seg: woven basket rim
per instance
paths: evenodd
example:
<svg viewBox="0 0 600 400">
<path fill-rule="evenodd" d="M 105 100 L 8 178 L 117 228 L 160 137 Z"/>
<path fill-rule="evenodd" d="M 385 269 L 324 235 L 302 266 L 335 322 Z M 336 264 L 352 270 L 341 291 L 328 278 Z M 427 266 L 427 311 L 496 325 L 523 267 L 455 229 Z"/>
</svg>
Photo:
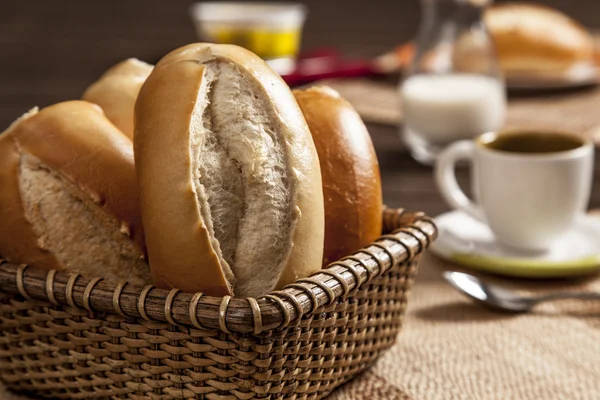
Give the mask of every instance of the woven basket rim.
<svg viewBox="0 0 600 400">
<path fill-rule="evenodd" d="M 394 266 L 411 261 L 425 250 L 437 236 L 437 229 L 432 219 L 421 212 L 412 212 L 384 207 L 383 217 L 384 234 L 368 246 L 336 262 L 307 278 L 301 279 L 281 290 L 256 298 L 213 297 L 209 295 L 184 293 L 177 289 L 169 290 L 158 289 L 151 285 L 141 288 L 123 282 L 116 285 L 108 284 L 100 278 L 87 279 L 77 274 L 52 270 L 48 271 L 15 265 L 0 259 L 0 290 L 19 295 L 31 300 L 39 300 L 59 306 L 86 309 L 91 313 L 100 312 L 119 315 L 134 319 L 140 318 L 152 322 L 189 326 L 204 330 L 217 329 L 227 333 L 233 332 L 258 334 L 280 328 L 284 328 L 315 312 L 319 307 L 333 303 L 343 296 L 347 296 Z"/>
</svg>

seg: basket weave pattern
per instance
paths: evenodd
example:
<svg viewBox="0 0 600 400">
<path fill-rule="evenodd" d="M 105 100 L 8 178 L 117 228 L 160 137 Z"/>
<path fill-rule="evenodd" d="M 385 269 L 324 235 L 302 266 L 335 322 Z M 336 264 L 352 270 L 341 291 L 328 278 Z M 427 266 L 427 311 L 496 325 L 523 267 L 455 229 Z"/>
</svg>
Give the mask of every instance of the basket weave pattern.
<svg viewBox="0 0 600 400">
<path fill-rule="evenodd" d="M 178 399 L 273 399 L 278 398 L 319 399 L 372 364 L 381 352 L 392 346 L 401 328 L 409 290 L 416 272 L 419 255 L 436 236 L 436 228 L 424 214 L 387 209 L 383 215 L 386 234 L 370 246 L 332 265 L 326 270 L 259 299 L 216 298 L 151 288 L 135 288 L 125 284 L 109 285 L 97 278 L 91 280 L 60 272 L 48 272 L 4 263 L 0 268 L 0 377 L 12 390 L 30 392 L 47 398 Z"/>
</svg>

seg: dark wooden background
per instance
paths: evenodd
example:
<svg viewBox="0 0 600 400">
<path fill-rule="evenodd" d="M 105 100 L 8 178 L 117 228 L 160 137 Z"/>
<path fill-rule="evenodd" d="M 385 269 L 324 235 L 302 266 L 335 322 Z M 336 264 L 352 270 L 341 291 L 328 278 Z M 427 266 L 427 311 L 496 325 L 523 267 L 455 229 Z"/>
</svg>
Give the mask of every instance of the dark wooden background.
<svg viewBox="0 0 600 400">
<path fill-rule="evenodd" d="M 135 57 L 154 63 L 167 52 L 179 46 L 196 41 L 194 29 L 188 14 L 188 8 L 192 1 L 184 0 L 110 0 L 98 1 L 36 0 L 0 0 L 0 131 L 16 118 L 35 105 L 42 107 L 64 100 L 79 98 L 84 89 L 108 67 L 124 58 Z M 418 0 L 303 0 L 309 6 L 310 14 L 305 28 L 303 47 L 335 46 L 349 56 L 373 56 L 409 39 L 415 34 L 420 16 Z M 384 188 L 384 198 L 388 205 L 422 210 L 434 215 L 447 209 L 434 187 L 431 168 L 419 165 L 410 158 L 398 139 L 396 127 L 369 126 L 380 159 Z M 600 27 L 600 0 L 547 0 L 543 2 L 563 10 L 590 27 Z M 592 207 L 600 206 L 600 185 L 591 200 Z M 463 182 L 468 181 L 464 170 L 460 175 Z"/>
</svg>

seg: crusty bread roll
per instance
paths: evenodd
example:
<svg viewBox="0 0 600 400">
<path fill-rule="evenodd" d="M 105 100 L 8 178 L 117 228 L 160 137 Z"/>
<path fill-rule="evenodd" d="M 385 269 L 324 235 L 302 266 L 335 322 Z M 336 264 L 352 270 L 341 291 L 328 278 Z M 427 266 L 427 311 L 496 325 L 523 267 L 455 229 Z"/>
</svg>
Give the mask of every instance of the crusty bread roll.
<svg viewBox="0 0 600 400">
<path fill-rule="evenodd" d="M 550 71 L 555 72 L 564 72 L 575 66 L 591 63 L 594 55 L 594 43 L 591 34 L 577 22 L 560 12 L 551 8 L 535 4 L 521 3 L 504 3 L 492 7 L 485 13 L 485 22 L 494 40 L 497 50 L 502 69 L 507 75 L 521 73 Z"/>
<path fill-rule="evenodd" d="M 366 246 L 382 234 L 382 192 L 379 167 L 376 154 L 368 131 L 356 110 L 334 90 L 328 87 L 314 87 L 304 90 L 293 91 L 310 129 L 320 161 L 323 184 L 325 215 L 324 265 L 326 265 Z"/>
<path fill-rule="evenodd" d="M 108 70 L 84 92 L 82 99 L 97 104 L 101 106 L 109 120 L 130 138 L 133 138 L 133 117 L 135 103 L 140 89 L 143 84 L 154 67 L 135 58 L 130 58 L 115 65 Z"/>
<path fill-rule="evenodd" d="M 140 190 L 142 216 L 146 233 L 150 264 L 155 284 L 162 288 L 178 288 L 187 292 L 201 291 L 216 296 L 230 294 L 245 297 L 258 296 L 315 272 L 321 267 L 324 231 L 323 202 L 319 161 L 308 127 L 289 88 L 259 57 L 237 46 L 200 44 L 186 46 L 173 51 L 159 62 L 142 88 L 136 104 L 134 145 Z"/>
<path fill-rule="evenodd" d="M 14 263 L 24 263 L 38 268 L 66 270 L 90 277 L 100 276 L 113 283 L 124 280 L 140 286 L 150 281 L 149 267 L 142 258 L 144 241 L 139 209 L 132 143 L 104 115 L 98 106 L 82 101 L 69 101 L 48 107 L 38 112 L 34 109 L 13 123 L 0 137 L 0 256 Z"/>
</svg>

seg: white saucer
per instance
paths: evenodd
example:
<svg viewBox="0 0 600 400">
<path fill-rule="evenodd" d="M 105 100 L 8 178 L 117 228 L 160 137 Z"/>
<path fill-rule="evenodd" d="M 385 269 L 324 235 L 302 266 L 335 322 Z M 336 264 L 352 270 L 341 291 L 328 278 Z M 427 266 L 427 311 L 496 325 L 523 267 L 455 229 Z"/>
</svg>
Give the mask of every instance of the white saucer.
<svg viewBox="0 0 600 400">
<path fill-rule="evenodd" d="M 564 72 L 559 73 L 553 72 L 515 73 L 505 75 L 506 85 L 508 89 L 525 90 L 550 90 L 574 88 L 595 85 L 600 83 L 600 68 L 598 65 L 584 64 L 580 64 Z"/>
<path fill-rule="evenodd" d="M 589 274 L 600 270 L 600 218 L 590 215 L 582 216 L 570 231 L 546 252 L 534 254 L 508 248 L 498 243 L 489 228 L 484 224 L 459 211 L 453 211 L 438 216 L 435 220 L 439 230 L 438 238 L 431 247 L 432 252 L 442 258 L 477 270 L 510 276 L 534 278 L 544 277 L 549 278 L 582 275 Z"/>
</svg>

